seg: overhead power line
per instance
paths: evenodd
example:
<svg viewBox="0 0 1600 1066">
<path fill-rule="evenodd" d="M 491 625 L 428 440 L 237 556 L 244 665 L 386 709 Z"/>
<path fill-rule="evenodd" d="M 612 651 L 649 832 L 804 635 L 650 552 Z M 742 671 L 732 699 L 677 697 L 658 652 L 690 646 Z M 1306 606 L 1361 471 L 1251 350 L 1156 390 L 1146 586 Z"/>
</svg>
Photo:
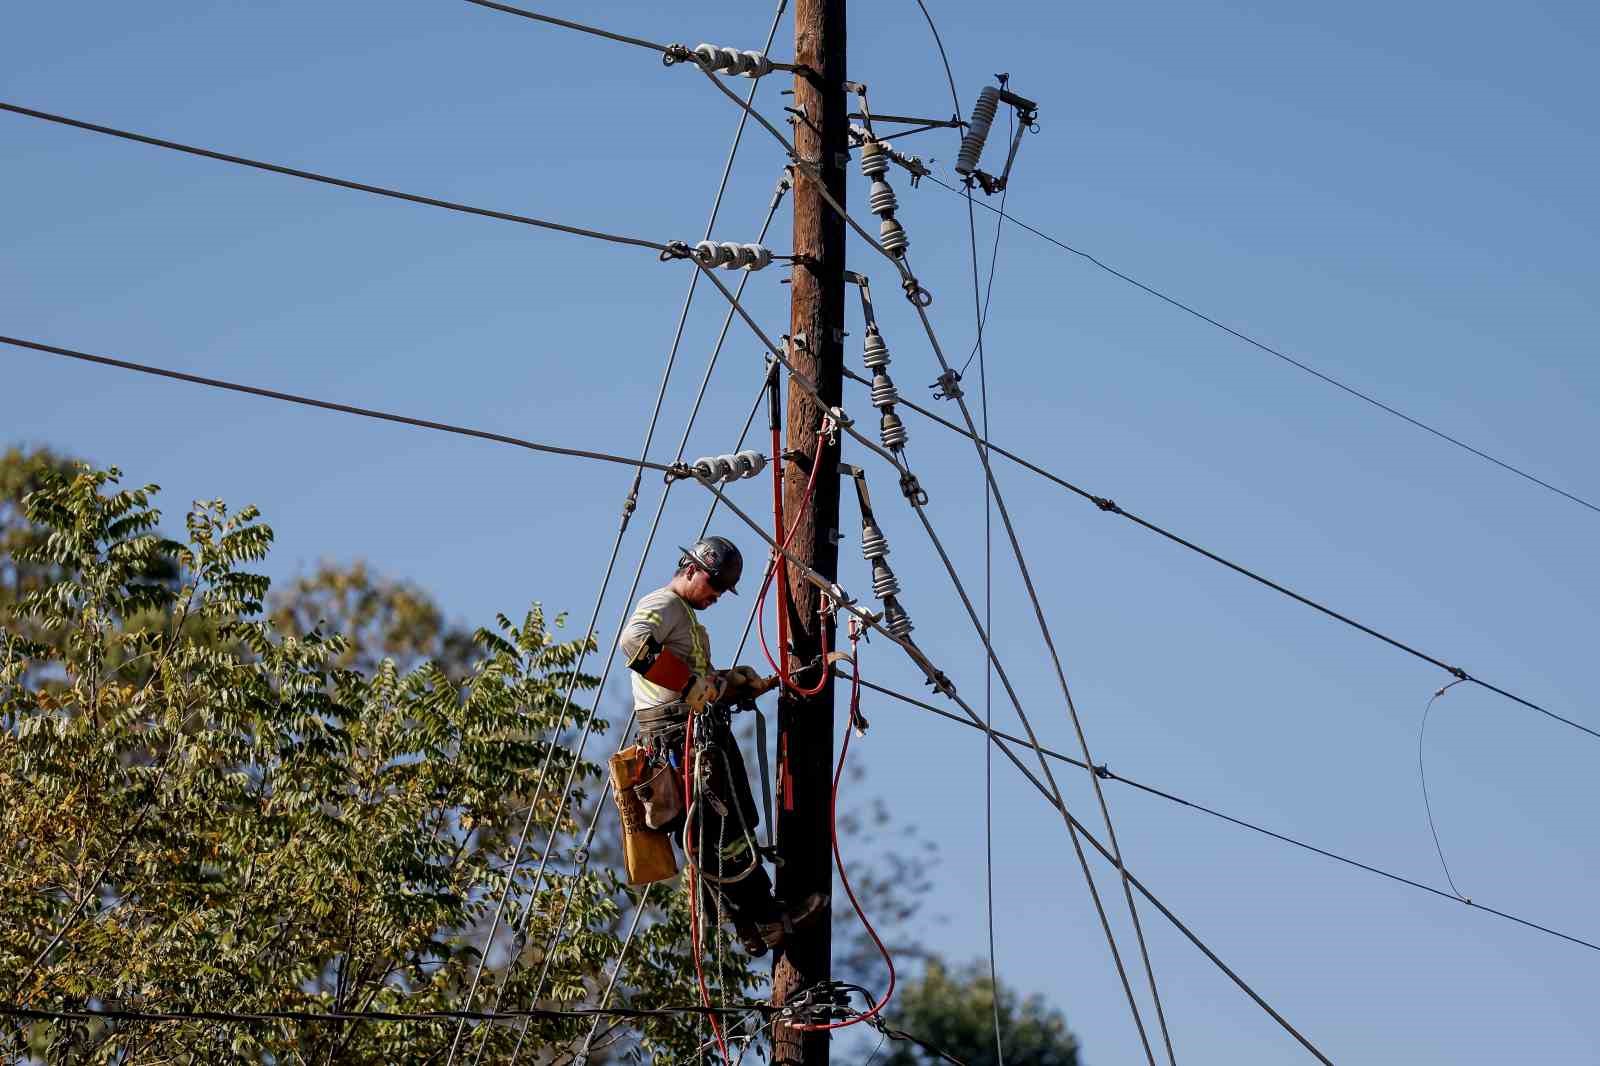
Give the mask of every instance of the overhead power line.
<svg viewBox="0 0 1600 1066">
<path fill-rule="evenodd" d="M 1599 740 L 1600 732 L 1499 686 L 1471 675 L 1465 669 L 1451 664 L 1222 556 L 1118 505 L 1115 500 L 1097 495 L 999 445 L 975 435 L 965 428 L 902 396 L 899 403 L 951 431 L 982 443 L 987 449 L 1095 504 L 1100 511 L 1117 515 L 1346 625 L 1440 669 L 1460 680 L 1469 682 Z M 860 383 L 870 385 L 870 380 L 846 367 L 845 375 Z"/>
<path fill-rule="evenodd" d="M 1200 939 L 1172 910 L 1165 905 L 1067 808 L 1058 791 L 1042 782 L 1004 742 L 992 737 L 993 743 L 1062 816 L 1076 841 L 1080 838 L 1090 844 L 1111 865 L 1186 938 L 1271 1018 L 1325 1066 L 1332 1066 L 1331 1060 Z M 781 545 L 713 482 L 701 480 L 697 483 L 720 499 L 730 512 L 790 563 L 795 574 L 832 598 L 837 606 L 906 652 L 932 685 L 957 704 L 979 729 L 986 729 L 981 718 L 944 675 L 910 639 L 890 632 L 880 616 L 864 610 L 843 588 L 819 574 Z M 1039 758 L 1042 770 L 1050 776 L 1043 751 L 1036 738 L 1030 736 L 1029 745 Z M 991 644 L 987 646 L 991 658 L 995 655 Z M 1026 714 L 1019 714 L 1027 729 Z"/>
<path fill-rule="evenodd" d="M 625 35 L 588 25 L 489 0 L 465 0 L 465 2 L 484 8 L 502 12 L 608 39 L 653 50 L 665 54 L 671 50 L 671 46 L 657 43 L 641 38 Z"/>
<path fill-rule="evenodd" d="M 48 122 L 205 158 L 390 198 L 621 244 L 663 251 L 668 247 L 662 243 L 570 225 L 524 215 L 479 207 L 331 176 L 185 144 L 0 101 L 0 110 Z"/>
<path fill-rule="evenodd" d="M 638 1019 L 674 1017 L 685 1015 L 741 1015 L 753 1012 L 771 1014 L 778 1009 L 767 1003 L 752 1002 L 734 1006 L 681 1005 L 652 1008 L 573 1008 L 561 1010 L 536 1008 L 490 1012 L 463 1010 L 437 1010 L 408 1012 L 360 1011 L 355 1012 L 275 1010 L 250 1012 L 203 1010 L 169 1011 L 146 1011 L 108 1007 L 42 1009 L 12 1004 L 0 1004 L 0 1016 L 41 1020 L 104 1020 L 153 1023 L 205 1021 L 229 1024 L 275 1024 L 286 1021 L 307 1024 L 384 1023 L 408 1023 L 437 1024 L 462 1019 L 488 1022 L 573 1019 L 599 1016 Z"/>
<path fill-rule="evenodd" d="M 1096 267 L 1181 311 L 1374 407 L 1500 468 L 1596 513 L 1600 513 L 1599 505 L 1466 442 L 1326 373 L 1278 348 L 1259 340 L 1164 292 L 1106 263 L 1092 254 L 1058 239 L 986 203 L 979 205 L 997 214 L 1000 218 L 1074 255 L 1081 257 Z M 962 190 L 929 174 L 930 180 L 953 193 L 962 196 Z"/>
<path fill-rule="evenodd" d="M 1092 767 L 1097 775 L 1280 841 L 1387 879 L 1496 916 L 1533 930 L 1600 952 L 1600 944 L 1474 901 L 1470 899 L 1315 845 L 1116 773 L 1103 763 Z M 994 740 L 1029 746 L 1028 739 L 1000 730 L 986 729 L 984 725 L 910 695 L 862 678 L 862 687 L 972 729 L 988 733 Z M 1048 758 L 1085 768 L 1083 761 L 1042 745 L 1040 751 Z M 836 669 L 835 676 L 846 676 Z"/>
<path fill-rule="evenodd" d="M 496 442 L 543 453 L 607 462 L 642 469 L 666 472 L 675 469 L 668 465 L 590 450 L 572 448 L 537 442 L 502 434 L 365 408 L 216 379 L 18 338 L 0 335 L 0 343 L 62 357 L 306 406 Z"/>
<path fill-rule="evenodd" d="M 490 0 L 465 0 L 465 2 L 481 7 L 647 49 L 661 53 L 668 65 L 690 60 L 690 50 L 680 44 L 663 44 L 646 39 L 617 33 L 597 27 Z M 803 68 L 795 64 L 768 59 L 771 69 L 787 71 L 797 71 Z M 770 37 L 767 47 L 771 47 Z"/>
</svg>

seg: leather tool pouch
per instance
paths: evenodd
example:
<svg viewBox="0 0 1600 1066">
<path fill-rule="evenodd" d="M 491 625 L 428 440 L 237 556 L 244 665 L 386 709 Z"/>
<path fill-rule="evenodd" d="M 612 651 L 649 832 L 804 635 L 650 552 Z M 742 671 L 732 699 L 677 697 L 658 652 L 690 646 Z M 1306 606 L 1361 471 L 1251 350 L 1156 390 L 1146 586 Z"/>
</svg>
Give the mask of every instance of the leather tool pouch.
<svg viewBox="0 0 1600 1066">
<path fill-rule="evenodd" d="M 681 815 L 683 810 L 683 784 L 678 772 L 663 759 L 657 766 L 651 767 L 643 781 L 633 787 L 634 794 L 643 805 L 645 825 L 651 829 L 661 829 L 669 825 Z"/>
</svg>

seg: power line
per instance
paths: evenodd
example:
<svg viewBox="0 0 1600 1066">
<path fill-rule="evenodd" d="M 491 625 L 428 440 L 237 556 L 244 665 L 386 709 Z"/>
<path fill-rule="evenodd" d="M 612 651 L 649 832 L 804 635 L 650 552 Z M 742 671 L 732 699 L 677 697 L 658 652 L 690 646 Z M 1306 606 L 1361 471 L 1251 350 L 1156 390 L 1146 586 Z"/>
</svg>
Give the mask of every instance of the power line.
<svg viewBox="0 0 1600 1066">
<path fill-rule="evenodd" d="M 693 62 L 693 53 L 681 44 L 662 44 L 641 38 L 620 34 L 597 27 L 540 13 L 527 9 L 488 0 L 466 0 L 467 3 L 536 21 L 652 50 L 663 54 L 664 60 L 668 65 L 680 62 Z M 802 70 L 799 65 L 772 60 L 769 56 L 767 60 L 772 69 L 795 72 Z M 765 48 L 771 48 L 771 38 Z"/>
<path fill-rule="evenodd" d="M 1099 496 L 1024 458 L 984 438 L 914 402 L 902 397 L 898 402 L 951 431 L 973 439 L 992 451 L 1096 505 L 1100 511 L 1115 514 L 1346 625 L 1449 673 L 1457 679 L 1469 682 L 1600 740 L 1600 732 L 1496 685 L 1471 675 L 1464 670 L 1306 596 L 1121 507 L 1113 499 Z M 867 379 L 846 367 L 845 375 L 859 383 L 871 385 Z"/>
<path fill-rule="evenodd" d="M 1169 908 L 1119 861 L 1109 849 L 1068 810 L 1057 789 L 1048 789 L 1007 745 L 997 740 L 995 744 L 1062 816 L 1075 844 L 1080 836 L 1127 879 L 1161 914 L 1256 1004 L 1325 1066 L 1332 1066 L 1331 1060 L 1222 960 Z M 860 607 L 842 587 L 822 576 L 781 546 L 769 533 L 713 483 L 701 480 L 698 484 L 721 499 L 728 509 L 772 548 L 790 562 L 795 573 L 831 597 L 837 605 L 890 642 L 902 648 L 935 687 L 959 706 L 976 726 L 984 728 L 977 712 L 959 695 L 948 679 L 909 638 L 898 636 L 887 629 L 880 617 Z M 1041 760 L 1041 769 L 1050 777 L 1041 746 L 1034 737 L 1029 744 Z M 989 655 L 995 655 L 992 646 L 986 645 Z M 997 674 L 1005 678 L 997 663 Z M 1019 715 L 1027 727 L 1026 715 Z"/>
<path fill-rule="evenodd" d="M 735 311 L 730 307 L 709 358 L 675 453 L 675 461 L 682 460 L 723 347 Z M 701 274 L 696 271 L 688 286 L 669 351 L 646 443 L 647 449 L 663 403 L 668 381 L 676 360 Z M 618 623 L 618 632 L 626 621 L 662 520 L 672 486 L 670 481 L 664 488 L 639 558 L 639 562 Z M 732 139 L 704 231 L 708 239 L 718 218 L 747 123 L 747 116 L 741 116 Z M 545 947 L 545 964 L 538 978 L 534 998 L 543 987 L 556 946 L 563 931 L 576 883 L 576 878 L 562 904 L 562 909 Z M 614 662 L 614 656 L 608 656 L 591 708 L 589 721 L 579 741 L 577 752 L 580 759 L 588 740 L 600 698 Z M 786 176 L 778 183 L 756 240 L 763 241 L 790 185 Z M 606 996 L 618 976 L 642 914 L 646 894 L 642 895 L 634 923 L 620 949 Z M 579 867 L 580 874 L 587 869 L 589 850 L 603 805 L 597 805 L 582 847 L 585 856 Z M 553 827 L 529 894 L 530 903 L 544 872 L 555 836 Z M 769 49 L 777 31 L 786 0 L 779 0 L 765 46 Z M 559 809 L 564 808 L 574 785 L 577 761 L 564 787 Z M 509 980 L 509 973 L 496 992 L 495 1006 L 500 1004 Z M 513 1051 L 512 1062 L 518 1058 L 526 1030 L 525 1026 Z M 742 294 L 751 276 L 747 270 L 741 277 L 737 291 Z M 629 724 L 623 731 L 619 749 L 631 730 L 633 718 L 631 714 Z M 485 1046 L 480 1045 L 473 1064 L 480 1060 Z M 525 933 L 527 917 L 525 913 L 523 928 L 518 930 L 519 937 Z M 750 93 L 753 98 L 757 86 L 752 83 Z M 595 1034 L 592 1027 L 585 1047 Z"/>
<path fill-rule="evenodd" d="M 962 392 L 957 389 L 951 394 L 961 413 L 988 485 L 988 491 L 998 511 L 1040 632 L 1048 651 L 1084 760 L 1092 762 L 1085 732 L 1049 624 L 1003 495 L 994 476 L 988 451 L 981 442 L 973 417 Z M 1098 778 L 1091 773 L 1090 780 L 1106 831 L 1114 863 L 1121 875 L 1121 884 L 1169 1061 L 1176 1066 L 1175 1055 L 1151 959 L 1111 814 Z M 935 331 L 924 301 L 911 297 L 911 303 L 923 327 L 943 377 L 953 373 Z M 915 281 L 903 249 L 896 260 L 909 288 Z M 1153 1066 L 1154 1061 L 1147 1044 L 1146 1051 Z M 990 638 L 984 632 L 982 638 L 987 646 Z"/>
<path fill-rule="evenodd" d="M 210 159 L 399 200 L 621 244 L 646 248 L 661 252 L 668 247 L 662 243 L 554 222 L 529 216 L 479 207 L 345 179 L 216 151 L 42 111 L 0 101 L 0 110 L 57 124 Z"/>
<path fill-rule="evenodd" d="M 667 54 L 672 51 L 672 46 L 661 44 L 644 39 L 625 35 L 588 25 L 489 0 L 465 0 L 465 2 L 478 6 L 616 41 L 637 46 Z"/>
<path fill-rule="evenodd" d="M 647 470 L 670 472 L 675 468 L 664 464 L 600 452 L 541 443 L 502 434 L 370 409 L 206 377 L 23 339 L 0 335 L 0 343 L 62 357 L 306 406 L 506 444 L 538 452 L 607 462 Z"/>
<path fill-rule="evenodd" d="M 308 1024 L 353 1023 L 410 1023 L 439 1024 L 460 1019 L 490 1022 L 575 1019 L 599 1016 L 642 1020 L 687 1015 L 741 1015 L 753 1012 L 770 1014 L 778 1010 L 768 1003 L 750 1002 L 742 1005 L 719 1007 L 689 1005 L 648 1008 L 572 1008 L 563 1010 L 534 1008 L 493 1012 L 457 1010 L 437 1010 L 406 1012 L 362 1011 L 357 1012 L 274 1010 L 250 1012 L 201 1010 L 173 1011 L 145 1011 L 106 1007 L 43 1009 L 0 1003 L 0 1016 L 42 1020 L 105 1020 L 153 1023 L 203 1021 L 231 1024 L 274 1024 L 286 1021 Z"/>
<path fill-rule="evenodd" d="M 1600 952 L 1600 944 L 1558 930 L 1352 858 L 1234 816 L 1122 775 L 1102 764 L 1091 767 L 1098 776 L 1130 787 L 1361 870 L 1471 908 L 1488 913 L 1531 929 Z M 988 729 L 961 716 L 915 697 L 862 678 L 861 685 L 865 688 L 970 728 L 989 733 L 996 743 L 1005 742 L 1028 745 L 1027 739 L 1000 730 Z M 1085 763 L 1048 747 L 1040 750 L 1049 758 L 1084 768 Z"/>
<path fill-rule="evenodd" d="M 1103 271 L 1220 330 L 1409 424 L 1585 508 L 1600 514 L 1600 506 L 1474 446 L 1324 372 L 1201 311 L 1193 306 L 1109 265 L 1092 254 L 1075 247 L 1025 223 L 988 204 L 980 204 L 1001 218 L 1068 252 L 1084 259 Z M 930 181 L 960 196 L 961 190 L 929 174 Z"/>
</svg>

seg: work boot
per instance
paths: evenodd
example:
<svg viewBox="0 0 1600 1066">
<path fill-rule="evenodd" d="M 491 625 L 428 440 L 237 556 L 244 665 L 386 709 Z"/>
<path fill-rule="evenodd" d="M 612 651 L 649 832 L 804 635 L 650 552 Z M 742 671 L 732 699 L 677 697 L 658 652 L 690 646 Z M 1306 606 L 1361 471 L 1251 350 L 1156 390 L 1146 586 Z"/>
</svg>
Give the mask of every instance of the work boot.
<svg viewBox="0 0 1600 1066">
<path fill-rule="evenodd" d="M 822 893 L 813 893 L 796 905 L 783 909 L 776 921 L 755 924 L 765 945 L 773 950 L 783 947 L 789 934 L 810 924 L 829 910 L 830 898 Z"/>
<path fill-rule="evenodd" d="M 759 958 L 765 956 L 769 950 L 768 945 L 762 934 L 760 926 L 755 923 L 740 923 L 736 922 L 734 927 L 735 933 L 745 951 L 753 958 Z"/>
</svg>

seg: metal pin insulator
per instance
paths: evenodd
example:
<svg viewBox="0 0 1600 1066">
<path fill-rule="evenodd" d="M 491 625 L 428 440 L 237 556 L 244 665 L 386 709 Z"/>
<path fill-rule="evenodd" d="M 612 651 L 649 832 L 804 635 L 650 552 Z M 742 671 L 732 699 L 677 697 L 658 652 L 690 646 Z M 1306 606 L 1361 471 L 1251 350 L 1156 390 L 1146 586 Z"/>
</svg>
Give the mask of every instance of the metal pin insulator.
<svg viewBox="0 0 1600 1066">
<path fill-rule="evenodd" d="M 903 448 L 909 439 L 909 435 L 902 421 L 891 406 L 883 409 L 880 425 L 880 440 L 883 446 L 893 451 L 897 451 Z"/>
<path fill-rule="evenodd" d="M 896 196 L 892 187 L 881 178 L 873 179 L 870 189 L 868 200 L 869 208 L 872 213 L 880 216 L 892 214 L 897 210 Z"/>
<path fill-rule="evenodd" d="M 902 256 L 908 247 L 909 240 L 902 226 L 892 217 L 884 217 L 880 225 L 880 244 L 893 255 L 897 257 Z"/>
<path fill-rule="evenodd" d="M 887 366 L 890 361 L 890 351 L 875 324 L 869 326 L 866 332 L 864 343 L 863 362 L 870 369 L 876 369 Z"/>
</svg>

